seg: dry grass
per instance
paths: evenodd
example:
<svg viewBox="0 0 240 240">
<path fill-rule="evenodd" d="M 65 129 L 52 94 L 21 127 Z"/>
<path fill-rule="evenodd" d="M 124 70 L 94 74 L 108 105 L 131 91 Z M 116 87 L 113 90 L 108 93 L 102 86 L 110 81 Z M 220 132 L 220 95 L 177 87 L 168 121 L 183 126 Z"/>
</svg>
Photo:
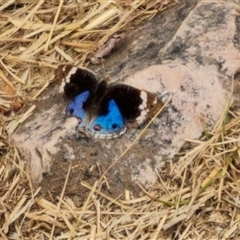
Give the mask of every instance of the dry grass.
<svg viewBox="0 0 240 240">
<path fill-rule="evenodd" d="M 0 108 L 2 113 L 0 127 L 0 239 L 175 239 L 217 239 L 217 235 L 221 239 L 237 238 L 238 234 L 240 216 L 239 207 L 239 180 L 238 175 L 240 171 L 239 158 L 240 112 L 227 110 L 211 132 L 206 133 L 201 141 L 191 141 L 191 149 L 183 153 L 177 163 L 171 163 L 159 173 L 159 180 L 153 188 L 148 191 L 142 187 L 143 197 L 133 199 L 127 190 L 124 194 L 126 200 L 114 199 L 104 194 L 101 190 L 103 179 L 91 186 L 84 182 L 80 183 L 89 191 L 88 197 L 81 208 L 75 207 L 72 200 L 64 196 L 65 184 L 58 202 L 49 202 L 32 189 L 29 177 L 25 170 L 25 164 L 16 148 L 11 145 L 8 134 L 6 130 L 14 131 L 18 124 L 26 119 L 32 111 L 31 101 L 35 99 L 47 88 L 52 71 L 61 62 L 83 63 L 87 58 L 88 54 L 93 52 L 107 40 L 115 32 L 128 29 L 132 26 L 153 16 L 176 1 L 163 1 L 166 5 L 153 1 L 82 1 L 48 3 L 41 1 L 33 1 L 20 0 L 4 2 L 0 7 Z M 70 164 L 66 184 L 71 169 Z"/>
</svg>

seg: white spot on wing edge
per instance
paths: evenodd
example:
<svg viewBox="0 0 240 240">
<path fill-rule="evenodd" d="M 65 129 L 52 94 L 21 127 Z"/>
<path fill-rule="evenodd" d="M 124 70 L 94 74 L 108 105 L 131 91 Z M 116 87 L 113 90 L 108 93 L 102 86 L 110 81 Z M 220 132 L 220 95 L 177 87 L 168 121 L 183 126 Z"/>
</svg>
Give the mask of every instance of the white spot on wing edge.
<svg viewBox="0 0 240 240">
<path fill-rule="evenodd" d="M 72 66 L 72 68 L 67 75 L 65 79 L 62 79 L 62 82 L 59 88 L 59 92 L 62 93 L 64 92 L 64 86 L 67 85 L 65 84 L 70 82 L 70 79 L 71 75 L 75 74 L 78 68 L 74 66 L 73 68 Z M 62 69 L 63 73 L 64 72 L 66 71 L 66 67 L 65 65 Z"/>
<path fill-rule="evenodd" d="M 148 95 L 146 91 L 141 91 L 140 96 L 142 100 L 142 103 L 139 107 L 139 108 L 141 111 L 140 116 L 137 117 L 136 120 L 138 124 L 142 124 L 145 120 L 147 115 L 148 110 L 147 107 Z"/>
<path fill-rule="evenodd" d="M 71 75 L 75 74 L 78 68 L 74 66 L 75 67 L 71 67 L 73 68 L 71 69 L 66 77 L 66 78 L 65 82 L 68 83 L 70 82 L 70 79 Z"/>
<path fill-rule="evenodd" d="M 142 100 L 142 104 L 138 107 L 141 109 L 145 109 L 147 106 L 147 101 L 148 95 L 147 97 L 147 92 L 143 91 L 142 90 L 140 96 Z"/>
<path fill-rule="evenodd" d="M 147 112 L 148 111 L 145 110 L 141 111 L 141 112 L 140 116 L 136 118 L 136 121 L 139 123 L 137 124 L 141 124 L 145 121 L 147 113 Z"/>
<path fill-rule="evenodd" d="M 139 109 L 142 110 L 144 110 L 147 106 L 147 93 L 143 91 L 141 91 L 141 95 L 140 96 L 142 100 L 142 104 L 140 106 L 139 104 Z"/>
</svg>

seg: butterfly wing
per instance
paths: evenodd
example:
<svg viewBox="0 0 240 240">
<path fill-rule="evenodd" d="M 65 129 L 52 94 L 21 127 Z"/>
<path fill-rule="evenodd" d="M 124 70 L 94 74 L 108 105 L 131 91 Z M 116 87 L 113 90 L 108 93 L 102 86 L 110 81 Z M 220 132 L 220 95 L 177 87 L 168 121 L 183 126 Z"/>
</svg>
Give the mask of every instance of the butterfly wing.
<svg viewBox="0 0 240 240">
<path fill-rule="evenodd" d="M 88 134 L 96 138 L 102 138 L 107 139 L 114 138 L 122 134 L 126 131 L 126 128 L 123 117 L 116 103 L 113 99 L 106 99 L 106 94 L 108 91 L 108 83 L 104 80 L 99 83 L 93 99 L 91 103 L 91 107 L 88 112 L 88 123 L 86 127 Z"/>
<path fill-rule="evenodd" d="M 112 84 L 108 85 L 106 81 L 99 81 L 95 74 L 90 70 L 83 68 L 79 68 L 73 65 L 60 65 L 56 71 L 55 77 L 61 80 L 62 82 L 60 90 L 64 92 L 66 96 L 70 101 L 67 106 L 67 113 L 77 118 L 78 118 L 80 127 L 86 127 L 88 133 L 97 138 L 113 138 L 122 134 L 126 131 L 126 127 L 135 127 L 152 118 L 163 105 L 161 101 L 155 96 L 149 92 L 124 84 Z"/>
<path fill-rule="evenodd" d="M 128 127 L 136 127 L 147 121 L 151 119 L 164 104 L 153 94 L 147 91 L 139 89 L 129 85 L 125 84 L 111 84 L 108 89 L 108 91 L 106 95 L 106 99 L 113 99 L 116 103 L 124 119 L 125 123 Z"/>
<path fill-rule="evenodd" d="M 72 99 L 83 92 L 88 91 L 89 91 L 91 95 L 95 92 L 97 87 L 98 81 L 99 81 L 97 77 L 93 72 L 88 69 L 84 68 L 83 67 L 79 68 L 73 65 L 59 65 L 58 69 L 57 69 L 55 74 L 56 78 L 61 80 L 63 82 L 62 83 L 60 87 L 60 91 L 65 93 L 65 94 L 68 99 Z"/>
<path fill-rule="evenodd" d="M 91 71 L 85 68 L 79 68 L 73 65 L 60 65 L 56 71 L 55 75 L 58 80 L 59 78 L 62 82 L 60 89 L 60 91 L 64 91 L 65 95 L 70 101 L 67 106 L 66 110 L 68 115 L 76 117 L 78 119 L 80 127 L 84 127 L 86 123 L 86 112 L 88 108 L 90 108 L 91 103 L 98 84 L 98 80 L 95 74 Z"/>
<path fill-rule="evenodd" d="M 109 139 L 117 137 L 123 134 L 126 130 L 126 128 L 123 117 L 115 101 L 111 99 L 106 105 L 105 107 L 106 107 L 104 111 L 103 112 L 103 107 L 104 106 L 100 105 L 101 113 L 100 113 L 94 118 L 90 121 L 87 127 L 87 132 L 91 135 L 96 138 L 107 139 Z"/>
<path fill-rule="evenodd" d="M 161 101 L 157 97 L 151 93 L 143 90 L 138 89 L 129 85 L 123 84 L 113 84 L 109 85 L 104 81 L 99 83 L 93 102 L 91 106 L 91 121 L 87 128 L 88 132 L 98 138 L 113 138 L 118 136 L 124 133 L 127 127 L 135 127 L 139 125 L 152 118 L 163 105 Z"/>
</svg>

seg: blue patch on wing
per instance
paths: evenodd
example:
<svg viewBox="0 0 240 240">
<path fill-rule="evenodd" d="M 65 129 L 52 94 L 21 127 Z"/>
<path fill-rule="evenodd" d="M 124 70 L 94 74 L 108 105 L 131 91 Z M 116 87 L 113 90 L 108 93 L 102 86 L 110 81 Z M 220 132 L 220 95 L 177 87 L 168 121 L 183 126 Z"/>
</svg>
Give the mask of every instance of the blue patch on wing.
<svg viewBox="0 0 240 240">
<path fill-rule="evenodd" d="M 109 138 L 113 137 L 117 135 L 121 135 L 126 129 L 123 117 L 115 101 L 114 100 L 110 100 L 108 104 L 108 113 L 105 115 L 101 115 L 92 120 L 88 126 L 87 125 L 87 129 L 89 133 L 94 135 L 99 138 Z"/>
<path fill-rule="evenodd" d="M 68 115 L 70 115 L 77 118 L 79 122 L 79 127 L 84 127 L 86 124 L 86 113 L 84 109 L 83 110 L 83 105 L 86 101 L 89 96 L 90 92 L 88 91 L 86 91 L 78 95 L 67 105 L 67 109 L 66 110 Z"/>
</svg>

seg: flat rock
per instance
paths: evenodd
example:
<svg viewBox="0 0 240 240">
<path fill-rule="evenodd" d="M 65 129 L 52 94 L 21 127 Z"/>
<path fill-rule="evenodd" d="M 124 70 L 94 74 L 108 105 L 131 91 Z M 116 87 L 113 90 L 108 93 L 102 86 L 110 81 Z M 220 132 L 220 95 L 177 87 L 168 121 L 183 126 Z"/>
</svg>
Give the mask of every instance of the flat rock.
<svg viewBox="0 0 240 240">
<path fill-rule="evenodd" d="M 240 15 L 238 4 L 232 1 L 218 2 L 200 1 L 186 1 L 154 18 L 149 22 L 128 34 L 125 45 L 114 53 L 104 63 L 112 81 L 125 82 L 157 94 L 165 103 L 171 96 L 171 101 L 160 115 L 129 150 L 107 173 L 111 193 L 116 195 L 126 188 L 138 191 L 134 183 L 139 182 L 146 187 L 152 186 L 157 180 L 157 171 L 177 154 L 187 139 L 198 139 L 205 129 L 211 130 L 214 125 L 226 108 L 232 96 L 233 77 L 240 64 Z M 50 191 L 59 193 L 62 188 L 70 160 L 73 164 L 66 194 L 83 195 L 79 181 L 83 180 L 92 184 L 121 154 L 125 149 L 129 147 L 137 136 L 141 133 L 141 129 L 130 129 L 122 137 L 111 140 L 103 140 L 87 139 L 75 132 L 76 120 L 65 116 L 64 111 L 66 104 L 62 95 L 57 92 L 58 86 L 54 85 L 44 93 L 44 99 L 36 104 L 37 108 L 34 115 L 25 122 L 12 136 L 15 143 L 28 160 L 33 181 L 41 184 Z M 100 68 L 98 75 L 103 74 Z"/>
</svg>

